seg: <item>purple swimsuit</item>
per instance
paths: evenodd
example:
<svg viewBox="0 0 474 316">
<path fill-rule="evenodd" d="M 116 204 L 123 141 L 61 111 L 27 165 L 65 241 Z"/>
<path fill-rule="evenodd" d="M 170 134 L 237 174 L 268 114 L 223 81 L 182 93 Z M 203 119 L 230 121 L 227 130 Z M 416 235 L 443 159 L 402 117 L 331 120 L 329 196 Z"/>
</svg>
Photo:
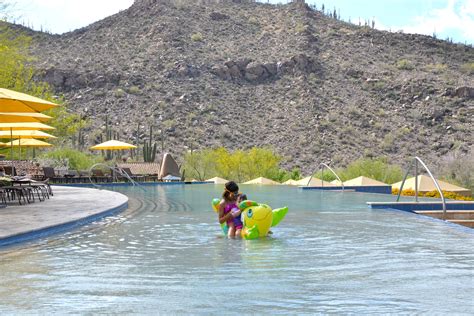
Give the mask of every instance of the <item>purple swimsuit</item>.
<svg viewBox="0 0 474 316">
<path fill-rule="evenodd" d="M 238 229 L 240 229 L 244 226 L 239 215 L 238 217 L 231 219 L 227 221 L 227 223 L 228 227 L 230 223 L 234 223 L 235 228 Z M 225 215 L 230 212 L 234 209 L 238 209 L 238 208 L 237 204 L 233 203 L 229 204 L 227 204 L 224 209 L 224 213 Z"/>
</svg>

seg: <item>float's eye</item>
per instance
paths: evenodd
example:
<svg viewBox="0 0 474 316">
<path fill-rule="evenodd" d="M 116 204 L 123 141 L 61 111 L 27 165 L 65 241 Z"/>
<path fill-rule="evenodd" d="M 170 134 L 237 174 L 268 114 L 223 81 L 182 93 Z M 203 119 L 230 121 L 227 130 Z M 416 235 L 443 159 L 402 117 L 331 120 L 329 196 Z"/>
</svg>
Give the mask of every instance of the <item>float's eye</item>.
<svg viewBox="0 0 474 316">
<path fill-rule="evenodd" d="M 253 212 L 252 209 L 249 209 L 247 213 L 248 218 L 251 218 L 253 216 Z"/>
</svg>

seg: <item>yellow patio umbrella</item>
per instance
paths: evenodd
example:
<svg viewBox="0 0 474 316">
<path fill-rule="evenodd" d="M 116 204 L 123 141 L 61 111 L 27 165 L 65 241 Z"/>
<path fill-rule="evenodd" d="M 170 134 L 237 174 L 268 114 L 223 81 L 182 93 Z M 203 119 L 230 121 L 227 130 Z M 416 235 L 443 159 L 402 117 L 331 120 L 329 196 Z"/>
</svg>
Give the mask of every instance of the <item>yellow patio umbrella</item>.
<svg viewBox="0 0 474 316">
<path fill-rule="evenodd" d="M 7 123 L 0 123 L 0 131 L 5 130 L 54 130 L 55 128 L 51 126 L 38 122 L 11 122 Z"/>
<path fill-rule="evenodd" d="M 13 137 L 17 137 L 21 139 L 26 138 L 58 138 L 54 136 L 44 132 L 37 130 L 9 130 L 11 131 L 0 130 L 0 139 L 5 138 L 12 139 Z M 11 143 L 10 146 L 12 159 L 13 157 L 13 147 Z"/>
<path fill-rule="evenodd" d="M 54 136 L 44 132 L 36 130 L 16 130 L 10 131 L 0 130 L 0 138 L 10 138 L 11 136 L 15 137 L 26 138 L 58 138 Z"/>
<path fill-rule="evenodd" d="M 22 147 L 50 147 L 54 146 L 52 144 L 36 139 L 31 138 L 27 139 L 18 139 L 11 142 L 5 144 L 5 146 Z"/>
<path fill-rule="evenodd" d="M 24 130 L 28 131 L 41 130 L 51 130 L 55 129 L 55 128 L 45 124 L 38 122 L 12 122 L 10 123 L 0 123 L 0 132 L 5 131 L 9 131 L 10 135 L 9 136 L 11 142 L 13 139 L 13 137 L 17 137 L 21 138 L 25 136 L 18 134 L 14 135 L 13 131 L 17 132 L 18 131 Z M 13 158 L 13 146 L 9 146 L 11 147 L 11 155 Z M 34 137 L 25 137 L 28 138 L 36 138 Z M 27 136 L 29 135 L 24 135 Z"/>
<path fill-rule="evenodd" d="M 122 150 L 133 149 L 137 148 L 137 146 L 127 143 L 115 140 L 110 140 L 100 144 L 90 147 L 91 150 L 108 150 L 115 151 Z"/>
<path fill-rule="evenodd" d="M 51 119 L 52 117 L 41 113 L 33 112 L 0 112 L 0 123 L 4 123 L 25 122 L 45 122 Z"/>
<path fill-rule="evenodd" d="M 22 93 L 7 89 L 0 88 L 0 112 L 41 112 L 58 106 L 57 104 L 35 97 Z"/>
<path fill-rule="evenodd" d="M 120 150 L 133 149 L 137 148 L 137 146 L 123 142 L 115 140 L 110 140 L 103 143 L 90 147 L 90 149 L 95 150 Z"/>
<path fill-rule="evenodd" d="M 52 147 L 53 145 L 52 144 L 36 139 L 31 138 L 27 139 L 18 139 L 11 142 L 4 144 L 7 146 L 16 147 L 20 148 L 20 154 L 21 152 L 21 147 L 28 147 L 33 148 L 33 159 L 35 156 L 35 148 L 41 148 Z"/>
</svg>

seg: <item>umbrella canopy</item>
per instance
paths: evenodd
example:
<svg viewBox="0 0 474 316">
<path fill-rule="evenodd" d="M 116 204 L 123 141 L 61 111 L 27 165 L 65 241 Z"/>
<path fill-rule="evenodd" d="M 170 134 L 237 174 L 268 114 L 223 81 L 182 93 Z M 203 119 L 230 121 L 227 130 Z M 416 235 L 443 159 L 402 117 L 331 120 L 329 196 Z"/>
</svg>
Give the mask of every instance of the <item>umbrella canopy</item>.
<svg viewBox="0 0 474 316">
<path fill-rule="evenodd" d="M 0 112 L 39 112 L 47 110 L 58 106 L 57 104 L 35 97 L 22 93 L 7 89 L 0 88 Z"/>
<path fill-rule="evenodd" d="M 286 181 L 282 184 L 287 185 L 298 185 L 298 181 L 296 180 L 290 179 Z"/>
<path fill-rule="evenodd" d="M 27 138 L 58 138 L 54 136 L 44 132 L 36 130 L 14 130 L 12 131 L 8 130 L 8 131 L 4 130 L 0 130 L 0 138 L 8 138 L 12 137 Z"/>
<path fill-rule="evenodd" d="M 442 191 L 454 192 L 466 196 L 471 196 L 472 193 L 471 190 L 454 185 L 440 180 L 437 181 Z M 418 179 L 418 191 L 424 193 L 437 190 L 435 185 L 431 178 L 427 176 L 423 175 L 419 175 L 417 181 Z M 415 190 L 415 176 L 406 180 L 403 188 L 404 190 L 409 189 Z M 402 181 L 392 184 L 392 189 L 400 189 Z"/>
<path fill-rule="evenodd" d="M 7 145 L 5 144 L 6 143 L 0 142 L 0 148 L 3 147 L 5 147 Z"/>
<path fill-rule="evenodd" d="M 297 185 L 302 186 L 307 186 L 310 179 L 311 178 L 311 183 L 310 181 L 309 186 L 315 187 L 328 186 L 335 186 L 335 185 L 329 182 L 319 179 L 315 177 L 309 177 L 309 176 L 307 177 L 302 179 L 298 181 L 297 180 Z"/>
<path fill-rule="evenodd" d="M 45 124 L 38 122 L 15 122 L 11 123 L 0 123 L 0 131 L 11 130 L 54 130 L 55 128 Z"/>
<path fill-rule="evenodd" d="M 53 145 L 46 142 L 35 139 L 18 139 L 11 142 L 5 144 L 6 146 L 21 147 L 52 147 Z"/>
<path fill-rule="evenodd" d="M 258 178 L 248 181 L 242 184 L 256 184 L 273 185 L 277 185 L 281 184 L 277 182 L 267 178 L 262 177 L 258 177 Z"/>
<path fill-rule="evenodd" d="M 342 182 L 336 179 L 332 181 L 329 183 L 339 186 L 343 185 L 342 184 Z"/>
<path fill-rule="evenodd" d="M 180 168 L 174 159 L 169 153 L 165 153 L 163 157 L 162 163 L 161 165 L 159 178 L 165 179 L 164 178 L 169 175 L 170 175 L 181 178 Z"/>
<path fill-rule="evenodd" d="M 208 182 L 212 182 L 216 184 L 224 184 L 230 181 L 227 180 L 219 177 L 215 177 L 207 180 L 204 181 Z"/>
<path fill-rule="evenodd" d="M 28 113 L 26 112 L 0 112 L 0 123 L 4 123 L 25 122 L 43 122 L 47 121 L 53 117 L 41 113 L 33 112 Z"/>
<path fill-rule="evenodd" d="M 95 150 L 120 150 L 133 149 L 137 148 L 137 146 L 123 142 L 115 140 L 112 140 L 90 147 L 90 149 Z"/>
<path fill-rule="evenodd" d="M 388 186 L 388 184 L 378 181 L 374 179 L 363 176 L 362 176 L 343 182 L 344 186 Z"/>
</svg>

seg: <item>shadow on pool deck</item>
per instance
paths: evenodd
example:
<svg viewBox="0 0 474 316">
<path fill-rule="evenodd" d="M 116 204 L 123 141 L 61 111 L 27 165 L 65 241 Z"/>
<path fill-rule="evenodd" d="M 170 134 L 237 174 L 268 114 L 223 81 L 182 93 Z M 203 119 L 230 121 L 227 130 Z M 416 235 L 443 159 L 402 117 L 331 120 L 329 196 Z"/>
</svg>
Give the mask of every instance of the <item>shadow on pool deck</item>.
<svg viewBox="0 0 474 316">
<path fill-rule="evenodd" d="M 8 207 L 0 209 L 0 247 L 44 237 L 53 234 L 76 228 L 106 216 L 120 212 L 128 208 L 128 198 L 124 195 L 116 192 L 86 188 L 77 188 L 71 187 L 53 186 L 53 196 L 43 202 L 37 202 L 25 205 L 20 205 L 9 203 Z"/>
</svg>

